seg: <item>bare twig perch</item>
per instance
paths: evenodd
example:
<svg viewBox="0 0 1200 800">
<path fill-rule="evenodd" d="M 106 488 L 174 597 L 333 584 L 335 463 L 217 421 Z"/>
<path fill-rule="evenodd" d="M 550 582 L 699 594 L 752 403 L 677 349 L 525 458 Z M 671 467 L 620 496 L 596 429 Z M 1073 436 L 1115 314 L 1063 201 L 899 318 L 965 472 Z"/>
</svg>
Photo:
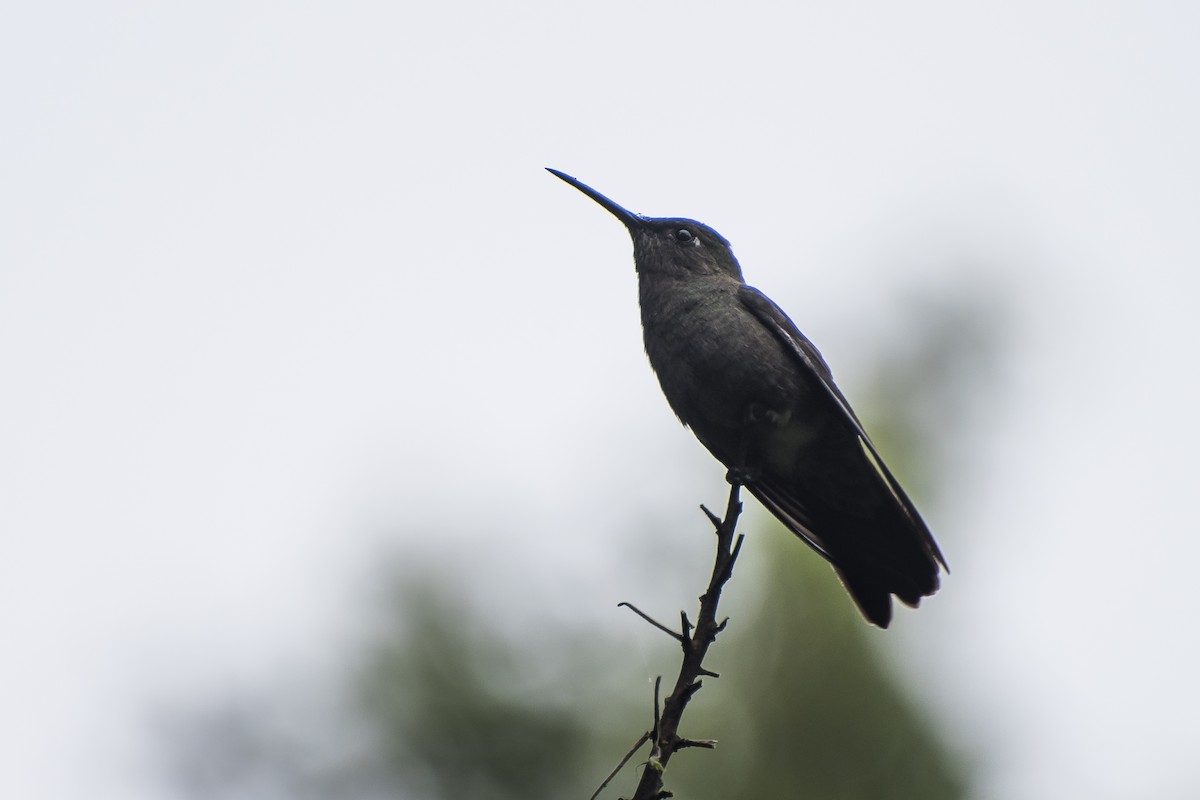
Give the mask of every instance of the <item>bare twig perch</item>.
<svg viewBox="0 0 1200 800">
<path fill-rule="evenodd" d="M 709 647 L 724 628 L 728 620 L 717 622 L 717 611 L 722 589 L 731 576 L 743 539 L 742 535 L 734 536 L 737 521 L 742 508 L 739 496 L 741 484 L 731 479 L 731 487 L 724 519 L 720 519 L 706 508 L 702 508 L 715 527 L 717 536 L 716 556 L 708 588 L 700 598 L 700 610 L 694 628 L 685 613 L 681 612 L 682 633 L 677 633 L 654 621 L 637 609 L 630 606 L 632 610 L 680 642 L 683 652 L 683 661 L 673 690 L 667 698 L 659 716 L 656 703 L 655 725 L 648 737 L 653 747 L 632 800 L 657 800 L 671 795 L 663 790 L 663 773 L 669 760 L 676 751 L 689 747 L 712 748 L 715 741 L 685 739 L 677 735 L 682 716 L 690 700 L 702 685 L 701 676 L 717 677 L 716 673 L 702 667 Z"/>
</svg>

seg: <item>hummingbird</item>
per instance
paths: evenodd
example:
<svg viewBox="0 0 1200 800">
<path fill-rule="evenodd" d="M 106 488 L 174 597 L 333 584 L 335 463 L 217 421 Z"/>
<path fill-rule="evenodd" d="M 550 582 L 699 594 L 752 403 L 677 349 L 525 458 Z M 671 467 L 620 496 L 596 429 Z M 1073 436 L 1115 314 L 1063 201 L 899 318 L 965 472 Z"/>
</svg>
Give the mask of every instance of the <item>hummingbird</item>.
<svg viewBox="0 0 1200 800">
<path fill-rule="evenodd" d="M 780 522 L 827 560 L 867 621 L 886 629 L 892 618 L 892 596 L 913 608 L 939 588 L 939 567 L 949 569 L 925 522 L 879 454 L 833 377 L 822 355 L 768 296 L 747 284 L 729 242 L 713 229 L 692 219 L 648 217 L 633 213 L 570 175 L 547 167 L 552 174 L 579 190 L 623 222 L 632 239 L 645 351 L 671 409 L 737 482 L 758 499 Z"/>
</svg>

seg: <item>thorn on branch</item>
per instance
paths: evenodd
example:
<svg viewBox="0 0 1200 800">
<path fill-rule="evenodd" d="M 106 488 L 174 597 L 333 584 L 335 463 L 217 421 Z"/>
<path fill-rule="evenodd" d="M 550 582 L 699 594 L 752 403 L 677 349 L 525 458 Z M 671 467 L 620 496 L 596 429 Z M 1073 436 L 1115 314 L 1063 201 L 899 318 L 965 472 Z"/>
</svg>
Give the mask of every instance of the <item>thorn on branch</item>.
<svg viewBox="0 0 1200 800">
<path fill-rule="evenodd" d="M 695 748 L 714 749 L 718 742 L 712 739 L 699 740 L 685 739 L 680 739 L 677 744 L 678 749 L 689 748 Z"/>
<path fill-rule="evenodd" d="M 655 678 L 654 691 L 653 714 L 653 731 L 652 759 L 653 761 L 653 754 L 658 748 L 658 739 L 660 728 L 660 691 L 662 679 L 661 674 Z"/>
<path fill-rule="evenodd" d="M 732 549 L 729 560 L 731 565 L 737 558 L 744 540 L 744 534 L 739 534 Z"/>
<path fill-rule="evenodd" d="M 683 639 L 687 640 L 691 638 L 693 627 L 685 611 L 680 611 L 681 621 L 681 626 L 683 633 Z M 684 643 L 686 646 L 686 641 Z"/>
</svg>

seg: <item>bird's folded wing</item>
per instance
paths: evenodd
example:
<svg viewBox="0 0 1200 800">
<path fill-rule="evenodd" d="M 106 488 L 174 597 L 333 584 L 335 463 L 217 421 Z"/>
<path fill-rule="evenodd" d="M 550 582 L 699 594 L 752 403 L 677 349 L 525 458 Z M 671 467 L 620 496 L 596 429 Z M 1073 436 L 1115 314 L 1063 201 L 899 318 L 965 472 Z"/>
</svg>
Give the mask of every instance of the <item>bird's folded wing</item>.
<svg viewBox="0 0 1200 800">
<path fill-rule="evenodd" d="M 859 438 L 865 451 L 894 497 L 915 529 L 922 532 L 926 544 L 942 566 L 948 569 L 941 553 L 917 510 L 884 462 L 842 393 L 833 382 L 831 371 L 817 349 L 798 329 L 789 317 L 770 299 L 753 287 L 744 285 L 739 288 L 738 296 L 747 309 L 763 324 L 771 330 L 797 361 L 800 367 L 816 377 L 820 385 L 838 409 L 843 420 Z"/>
</svg>

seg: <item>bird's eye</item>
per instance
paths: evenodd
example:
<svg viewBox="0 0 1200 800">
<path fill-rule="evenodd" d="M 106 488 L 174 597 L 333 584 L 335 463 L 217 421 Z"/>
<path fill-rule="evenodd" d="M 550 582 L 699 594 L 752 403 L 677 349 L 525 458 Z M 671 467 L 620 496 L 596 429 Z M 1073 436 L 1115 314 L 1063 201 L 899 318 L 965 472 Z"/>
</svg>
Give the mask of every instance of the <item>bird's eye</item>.
<svg viewBox="0 0 1200 800">
<path fill-rule="evenodd" d="M 677 241 L 681 243 L 689 243 L 694 240 L 694 236 L 690 230 L 685 228 L 681 228 L 674 231 L 674 236 Z"/>
</svg>

